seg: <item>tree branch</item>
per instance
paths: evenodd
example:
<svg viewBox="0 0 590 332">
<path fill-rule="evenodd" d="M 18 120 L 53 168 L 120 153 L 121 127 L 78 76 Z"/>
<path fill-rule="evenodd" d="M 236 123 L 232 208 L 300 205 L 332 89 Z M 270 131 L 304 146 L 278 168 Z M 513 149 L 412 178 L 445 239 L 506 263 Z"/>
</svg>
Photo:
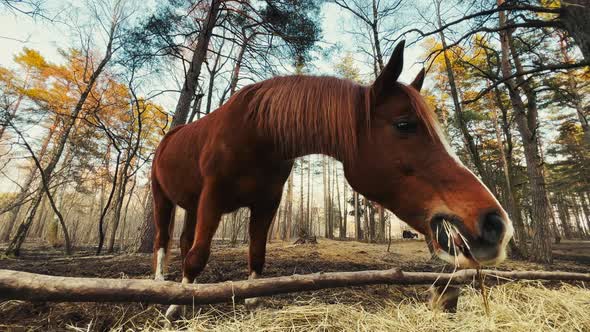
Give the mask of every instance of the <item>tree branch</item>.
<svg viewBox="0 0 590 332">
<path fill-rule="evenodd" d="M 568 63 L 551 65 L 543 66 L 526 71 L 518 73 L 516 73 L 493 82 L 492 84 L 488 86 L 484 89 L 479 92 L 478 95 L 471 99 L 463 101 L 463 104 L 469 104 L 477 101 L 478 100 L 497 86 L 503 83 L 507 82 L 516 77 L 521 77 L 525 75 L 533 74 L 538 73 L 545 71 L 550 71 L 564 69 L 572 69 L 590 66 L 590 62 L 581 62 L 579 63 Z"/>
<path fill-rule="evenodd" d="M 354 272 L 337 272 L 287 276 L 234 282 L 230 281 L 213 284 L 184 284 L 167 281 L 63 277 L 51 276 L 8 270 L 0 270 L 0 298 L 7 300 L 78 302 L 142 302 L 166 304 L 179 304 L 194 305 L 232 302 L 238 299 L 323 289 L 380 284 L 421 285 L 469 284 L 474 281 L 476 270 L 464 270 L 453 273 L 415 272 L 403 272 L 397 269 Z M 590 274 L 580 273 L 533 271 L 504 271 L 482 270 L 489 280 L 500 282 L 504 280 L 549 280 L 590 281 Z"/>
<path fill-rule="evenodd" d="M 513 6 L 507 5 L 502 5 L 489 10 L 487 10 L 464 16 L 460 18 L 450 22 L 443 25 L 437 29 L 428 32 L 424 32 L 419 29 L 411 29 L 401 34 L 404 36 L 407 34 L 415 32 L 419 33 L 421 37 L 425 37 L 436 34 L 453 26 L 470 19 L 482 16 L 486 16 L 494 14 L 501 11 L 529 11 L 539 13 L 543 13 L 560 14 L 562 10 L 558 9 L 547 8 L 527 5 L 517 5 Z M 561 24 L 557 21 L 547 21 L 553 25 L 557 23 Z M 507 26 L 503 28 L 510 28 L 510 26 Z"/>
</svg>

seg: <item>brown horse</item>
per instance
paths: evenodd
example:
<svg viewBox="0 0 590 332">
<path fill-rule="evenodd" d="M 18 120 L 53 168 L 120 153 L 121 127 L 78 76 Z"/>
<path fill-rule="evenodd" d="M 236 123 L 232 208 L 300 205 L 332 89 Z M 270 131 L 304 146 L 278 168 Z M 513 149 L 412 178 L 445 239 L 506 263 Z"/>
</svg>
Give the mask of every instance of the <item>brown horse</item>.
<svg viewBox="0 0 590 332">
<path fill-rule="evenodd" d="M 152 168 L 152 187 L 154 202 L 156 279 L 163 279 L 162 271 L 172 231 L 174 204 L 186 209 L 187 216 L 180 242 L 183 265 L 183 282 L 192 282 L 207 264 L 212 240 L 222 215 L 242 207 L 251 209 L 249 228 L 249 278 L 260 276 L 263 270 L 267 232 L 280 202 L 284 184 L 290 174 L 294 158 L 310 154 L 324 154 L 342 161 L 348 183 L 358 192 L 390 210 L 418 231 L 431 237 L 438 255 L 453 264 L 467 266 L 496 264 L 504 259 L 506 246 L 512 234 L 512 226 L 505 211 L 486 187 L 455 156 L 442 134 L 434 114 L 419 93 L 424 77 L 424 69 L 409 86 L 396 82 L 402 70 L 404 42 L 396 47 L 388 64 L 371 86 L 361 86 L 350 81 L 331 77 L 298 76 L 278 77 L 244 87 L 215 112 L 200 120 L 171 130 L 164 138 L 157 149 Z"/>
</svg>

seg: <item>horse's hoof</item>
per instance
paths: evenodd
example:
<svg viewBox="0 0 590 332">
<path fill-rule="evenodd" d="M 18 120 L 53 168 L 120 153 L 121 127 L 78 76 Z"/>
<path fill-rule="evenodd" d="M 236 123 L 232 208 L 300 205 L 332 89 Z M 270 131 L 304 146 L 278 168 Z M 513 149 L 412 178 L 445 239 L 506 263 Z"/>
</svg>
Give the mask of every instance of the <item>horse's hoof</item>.
<svg viewBox="0 0 590 332">
<path fill-rule="evenodd" d="M 437 286 L 430 289 L 431 293 L 430 304 L 432 309 L 436 310 L 440 310 L 447 313 L 456 313 L 457 311 L 458 300 L 461 292 L 461 288 L 456 286 Z"/>
<path fill-rule="evenodd" d="M 164 275 L 156 275 L 154 279 L 156 281 L 165 281 Z"/>
<path fill-rule="evenodd" d="M 180 305 L 170 305 L 165 314 L 166 319 L 169 321 L 173 321 L 179 318 L 180 311 L 181 307 Z"/>
<path fill-rule="evenodd" d="M 258 297 L 254 298 L 249 298 L 245 299 L 245 305 L 248 310 L 254 310 L 261 306 L 262 302 L 260 298 Z"/>
</svg>

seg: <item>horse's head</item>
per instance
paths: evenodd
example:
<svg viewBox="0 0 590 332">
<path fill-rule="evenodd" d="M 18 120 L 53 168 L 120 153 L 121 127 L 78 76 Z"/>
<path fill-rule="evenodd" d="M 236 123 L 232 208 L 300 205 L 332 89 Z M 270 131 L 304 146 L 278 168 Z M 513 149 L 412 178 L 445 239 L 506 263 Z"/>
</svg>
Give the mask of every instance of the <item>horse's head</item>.
<svg viewBox="0 0 590 332">
<path fill-rule="evenodd" d="M 512 235 L 513 228 L 506 212 L 484 184 L 468 169 L 460 161 L 450 148 L 438 125 L 433 112 L 429 110 L 419 93 L 424 77 L 423 69 L 412 84 L 407 86 L 397 82 L 403 63 L 403 41 L 394 51 L 389 62 L 370 89 L 371 103 L 367 134 L 359 135 L 357 160 L 345 166 L 346 176 L 353 187 L 368 198 L 381 204 L 421 233 L 431 236 L 436 251 L 439 257 L 451 263 L 462 266 L 490 265 L 499 263 L 505 258 L 506 246 Z"/>
</svg>

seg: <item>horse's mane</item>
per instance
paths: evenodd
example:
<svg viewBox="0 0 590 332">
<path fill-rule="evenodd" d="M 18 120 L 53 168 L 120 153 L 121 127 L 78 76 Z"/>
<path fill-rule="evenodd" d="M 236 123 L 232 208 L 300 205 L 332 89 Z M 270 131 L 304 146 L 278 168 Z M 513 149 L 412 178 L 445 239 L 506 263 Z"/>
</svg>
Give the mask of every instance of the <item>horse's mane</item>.
<svg viewBox="0 0 590 332">
<path fill-rule="evenodd" d="M 308 76 L 299 75 L 277 77 L 248 86 L 239 91 L 234 97 L 248 103 L 247 118 L 255 122 L 258 129 L 270 134 L 286 153 L 297 153 L 303 151 L 310 151 L 327 153 L 341 160 L 352 160 L 357 150 L 358 137 L 363 126 L 369 126 L 370 112 L 372 104 L 371 88 L 348 80 L 326 76 Z M 419 117 L 424 121 L 431 136 L 440 134 L 434 113 L 430 110 L 418 91 L 408 86 L 399 84 L 410 100 Z"/>
<path fill-rule="evenodd" d="M 367 88 L 348 80 L 325 76 L 308 76 L 299 75 L 293 76 L 276 77 L 250 86 L 242 90 L 248 95 L 248 117 L 256 122 L 257 127 L 261 130 L 270 134 L 286 152 L 310 151 L 327 153 L 341 160 L 350 160 L 357 149 L 359 126 L 362 120 L 367 118 L 363 109 L 368 112 L 367 95 Z"/>
</svg>

